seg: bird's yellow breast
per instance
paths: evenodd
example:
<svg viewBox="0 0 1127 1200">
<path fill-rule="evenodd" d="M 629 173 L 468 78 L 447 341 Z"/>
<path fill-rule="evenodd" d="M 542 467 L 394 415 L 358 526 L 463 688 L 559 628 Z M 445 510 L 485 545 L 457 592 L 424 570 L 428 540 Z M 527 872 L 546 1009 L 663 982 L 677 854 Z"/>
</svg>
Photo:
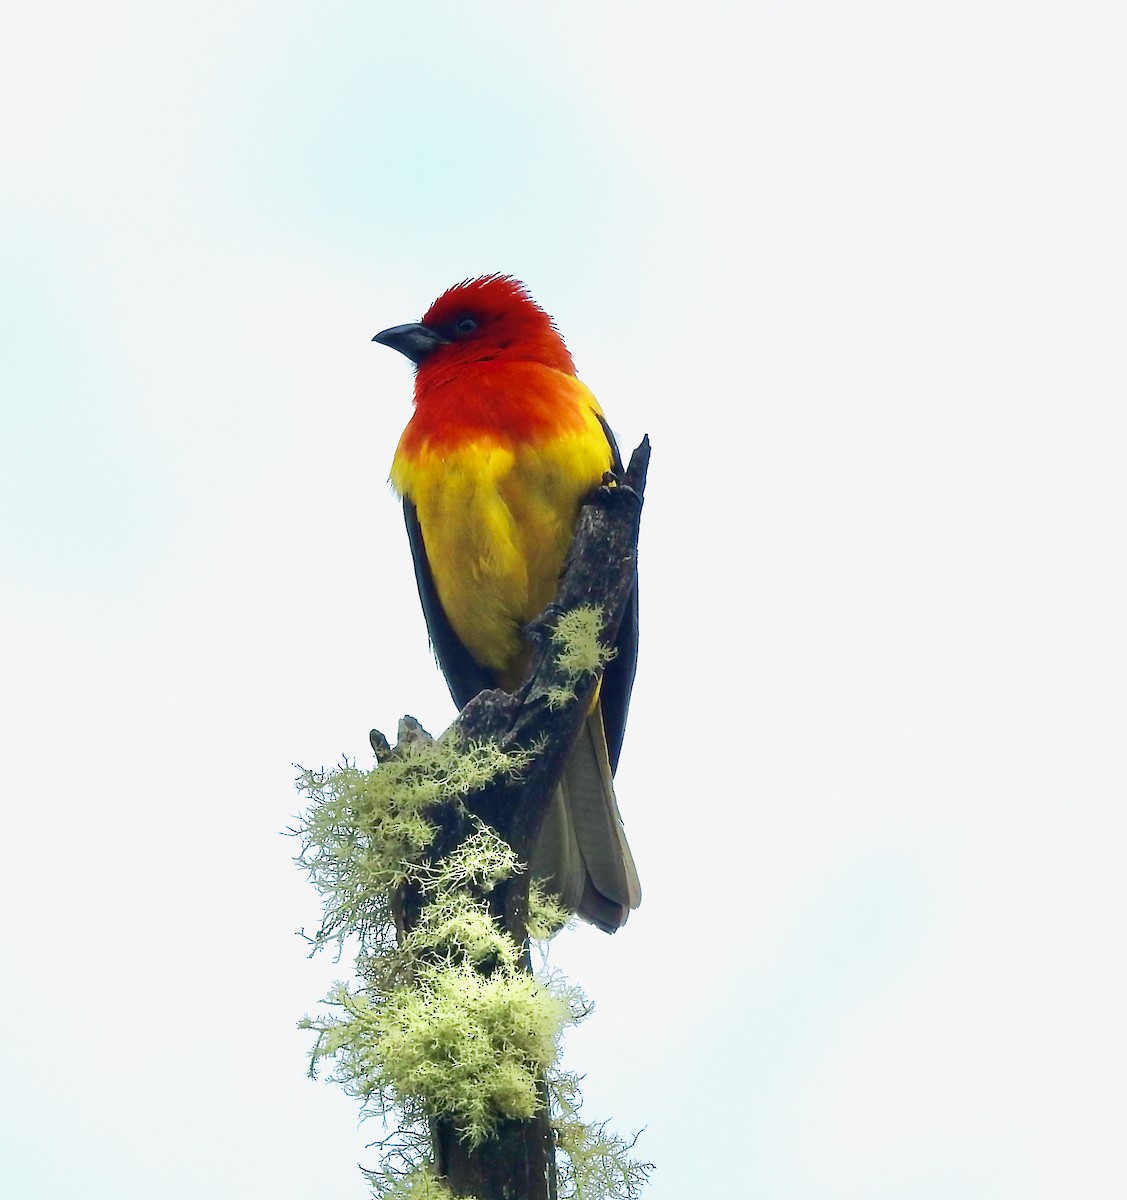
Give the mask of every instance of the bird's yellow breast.
<svg viewBox="0 0 1127 1200">
<path fill-rule="evenodd" d="M 514 438 L 501 429 L 469 431 L 453 445 L 447 438 L 434 445 L 416 436 L 408 454 L 406 432 L 393 464 L 391 480 L 397 491 L 414 503 L 439 600 L 457 636 L 480 664 L 496 672 L 503 687 L 515 687 L 524 668 L 526 649 L 520 630 L 551 602 L 571 542 L 579 506 L 612 465 L 612 451 L 597 416 L 598 406 L 590 392 L 571 376 L 568 401 L 577 407 L 579 420 L 569 419 L 566 431 Z"/>
</svg>

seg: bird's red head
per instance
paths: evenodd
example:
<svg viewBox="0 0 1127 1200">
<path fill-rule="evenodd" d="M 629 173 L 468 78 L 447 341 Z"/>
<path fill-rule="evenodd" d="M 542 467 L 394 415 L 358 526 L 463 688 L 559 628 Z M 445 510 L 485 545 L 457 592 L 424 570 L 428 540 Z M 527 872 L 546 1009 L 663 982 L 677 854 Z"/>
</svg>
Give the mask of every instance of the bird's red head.
<svg viewBox="0 0 1127 1200">
<path fill-rule="evenodd" d="M 548 314 L 534 301 L 523 284 L 511 277 L 496 274 L 461 282 L 447 290 L 432 304 L 419 325 L 398 326 L 378 334 L 375 339 L 403 352 L 419 366 L 419 384 L 460 369 L 491 362 L 518 361 L 537 363 L 574 375 L 574 361 Z"/>
</svg>

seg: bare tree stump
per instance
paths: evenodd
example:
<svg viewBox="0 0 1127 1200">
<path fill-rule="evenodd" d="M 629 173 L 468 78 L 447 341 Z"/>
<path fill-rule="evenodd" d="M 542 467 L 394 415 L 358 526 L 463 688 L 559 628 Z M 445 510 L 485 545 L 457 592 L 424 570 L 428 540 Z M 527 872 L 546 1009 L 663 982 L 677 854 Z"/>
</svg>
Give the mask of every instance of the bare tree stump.
<svg viewBox="0 0 1127 1200">
<path fill-rule="evenodd" d="M 565 616 L 587 606 L 600 612 L 599 643 L 612 645 L 635 585 L 640 514 L 650 453 L 648 437 L 638 446 L 623 477 L 609 479 L 584 502 L 554 603 L 526 632 L 534 647 L 529 669 L 519 689 L 513 695 L 497 690 L 482 692 L 464 708 L 445 735 L 467 744 L 492 740 L 504 750 L 533 752 L 519 778 L 503 776 L 465 798 L 466 812 L 489 825 L 507 841 L 522 862 L 527 863 L 569 751 L 588 712 L 601 672 L 587 674 L 576 683 L 558 661 L 556 632 Z M 502 1120 L 487 1140 L 474 1147 L 461 1139 L 453 1120 L 440 1117 L 431 1122 L 436 1172 L 456 1195 L 488 1200 L 557 1200 L 555 1146 L 546 1084 L 541 1080 L 541 1109 L 529 1120 Z M 496 886 L 486 897 L 495 919 L 521 949 L 525 969 L 531 971 L 528 947 L 529 874 L 526 870 Z M 439 832 L 428 856 L 436 861 L 451 853 L 471 831 L 471 821 L 452 807 L 438 815 Z M 410 739 L 429 736 L 409 717 L 400 724 L 400 745 L 393 751 L 381 733 L 372 730 L 371 741 L 378 758 L 393 757 Z M 410 888 L 396 900 L 401 934 L 416 922 L 423 896 Z"/>
</svg>

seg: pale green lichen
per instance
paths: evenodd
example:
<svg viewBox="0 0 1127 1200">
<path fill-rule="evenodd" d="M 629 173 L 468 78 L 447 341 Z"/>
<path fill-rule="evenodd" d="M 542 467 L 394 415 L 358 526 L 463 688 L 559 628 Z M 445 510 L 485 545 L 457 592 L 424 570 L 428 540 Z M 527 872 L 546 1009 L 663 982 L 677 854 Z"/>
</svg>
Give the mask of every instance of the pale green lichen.
<svg viewBox="0 0 1127 1200">
<path fill-rule="evenodd" d="M 504 774 L 518 773 L 527 756 L 504 752 L 490 742 L 461 746 L 448 739 L 413 743 L 403 756 L 366 771 L 347 761 L 330 771 L 301 770 L 297 785 L 312 801 L 297 834 L 303 843 L 297 861 L 309 874 L 323 901 L 323 921 L 313 940 L 316 947 L 350 934 L 374 941 L 381 950 L 393 928 L 389 897 L 417 870 L 421 855 L 432 842 L 436 831 L 429 815 L 442 803 L 460 804 L 464 797 Z M 482 870 L 497 870 L 495 860 Z"/>
<path fill-rule="evenodd" d="M 466 1142 L 479 1145 L 500 1120 L 532 1117 L 538 1102 L 537 1082 L 557 1058 L 560 1033 L 586 1011 L 582 996 L 540 981 L 522 970 L 518 962 L 502 959 L 485 975 L 468 961 L 420 965 L 412 986 L 399 987 L 377 1001 L 338 984 L 327 1001 L 338 1013 L 302 1022 L 303 1027 L 317 1031 L 312 1068 L 325 1057 L 336 1060 L 332 1078 L 349 1093 L 367 1101 L 375 1097 L 381 1109 L 399 1103 L 417 1115 L 452 1117 Z"/>
<path fill-rule="evenodd" d="M 441 895 L 423 908 L 417 923 L 404 940 L 404 950 L 416 960 L 466 961 L 479 969 L 497 965 L 516 967 L 519 962 L 519 952 L 514 942 L 497 925 L 485 902 L 462 896 Z"/>
<path fill-rule="evenodd" d="M 603 609 L 593 605 L 583 605 L 564 613 L 559 619 L 551 637 L 557 647 L 556 662 L 565 674 L 565 681 L 562 686 L 548 690 L 548 702 L 551 707 L 559 707 L 574 698 L 575 687 L 584 677 L 600 671 L 615 657 L 616 650 L 603 645 L 600 639 L 604 618 Z"/>
<path fill-rule="evenodd" d="M 428 1168 L 423 1167 L 400 1176 L 389 1176 L 385 1175 L 372 1179 L 375 1193 L 379 1200 L 459 1200 Z M 474 1200 L 474 1197 L 462 1197 L 460 1200 Z"/>
<path fill-rule="evenodd" d="M 471 835 L 439 862 L 421 869 L 417 874 L 425 891 L 434 896 L 455 893 L 470 886 L 487 894 L 500 882 L 516 873 L 521 864 L 511 846 L 492 829 L 477 821 Z M 510 761 L 515 761 L 515 756 L 510 756 Z"/>
<path fill-rule="evenodd" d="M 425 971 L 416 987 L 392 995 L 381 1011 L 377 1034 L 381 1044 L 381 1063 L 388 1085 L 399 1095 L 416 1096 L 428 1115 L 447 1114 L 453 1118 L 463 1136 L 471 1145 L 480 1143 L 502 1118 L 531 1118 L 538 1104 L 537 1080 L 556 1058 L 559 1035 L 573 1017 L 566 1001 L 520 970 L 498 969 L 484 976 L 467 964 Z"/>
<path fill-rule="evenodd" d="M 581 1103 L 578 1074 L 557 1071 L 549 1082 L 558 1150 L 557 1161 L 560 1200 L 637 1200 L 653 1169 L 653 1164 L 630 1157 L 637 1138 L 628 1141 L 609 1131 L 606 1123 L 589 1124 L 579 1118 Z"/>
<path fill-rule="evenodd" d="M 571 912 L 552 895 L 544 891 L 536 882 L 532 881 L 529 888 L 527 924 L 529 935 L 536 942 L 547 943 L 560 931 L 571 923 Z"/>
<path fill-rule="evenodd" d="M 464 797 L 504 773 L 519 773 L 525 759 L 488 745 L 458 746 L 443 741 L 414 743 L 403 755 L 366 772 L 347 762 L 330 772 L 303 771 L 298 783 L 312 802 L 297 834 L 303 841 L 298 862 L 308 870 L 324 901 L 324 919 L 313 945 L 357 939 L 359 985 L 338 984 L 326 999 L 327 1011 L 300 1024 L 316 1034 L 309 1071 L 332 1059 L 332 1079 L 398 1128 L 396 1148 L 385 1152 L 380 1170 L 366 1171 L 378 1200 L 450 1200 L 451 1194 L 430 1170 L 427 1120 L 438 1115 L 453 1121 L 463 1140 L 476 1145 L 489 1136 L 499 1120 L 533 1116 L 547 1080 L 557 1138 L 562 1200 L 634 1200 L 649 1167 L 629 1159 L 630 1144 L 578 1119 L 578 1079 L 556 1071 L 561 1033 L 591 1012 L 584 995 L 552 972 L 528 973 L 523 949 L 496 921 L 487 899 L 497 884 L 523 869 L 508 843 L 464 810 Z M 606 662 L 606 652 L 597 647 L 597 610 L 589 610 L 567 633 L 568 670 L 578 677 Z M 532 883 L 529 890 L 528 936 L 545 941 L 569 921 L 569 913 Z M 437 830 L 432 822 L 441 804 L 456 805 L 469 832 L 455 849 L 436 863 L 427 856 Z M 396 931 L 392 897 L 409 882 L 423 903 L 409 931 Z"/>
</svg>

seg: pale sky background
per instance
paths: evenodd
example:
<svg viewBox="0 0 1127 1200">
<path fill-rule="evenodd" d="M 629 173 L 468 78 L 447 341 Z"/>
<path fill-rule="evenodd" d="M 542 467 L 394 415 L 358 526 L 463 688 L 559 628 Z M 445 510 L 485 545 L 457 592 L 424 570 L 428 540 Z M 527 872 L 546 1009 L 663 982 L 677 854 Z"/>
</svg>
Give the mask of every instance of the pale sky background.
<svg viewBox="0 0 1127 1200">
<path fill-rule="evenodd" d="M 399 509 L 384 481 L 409 410 L 410 364 L 369 340 L 469 274 L 515 273 L 555 317 L 627 451 L 648 431 L 655 445 L 642 544 L 643 653 L 618 790 L 646 892 L 642 908 L 614 939 L 584 929 L 560 939 L 552 955 L 599 1007 L 567 1044 L 567 1062 L 587 1074 L 588 1112 L 630 1132 L 657 1165 L 650 1200 L 1124 1196 L 1125 681 L 1124 465 L 1124 42 L 1114 6 L 1091 3 L 363 3 L 47 3 L 9 13 L 0 47 L 2 298 L 0 737 L 4 773 L 0 1027 L 0 1191 L 14 1200 L 289 1200 L 366 1195 L 356 1162 L 373 1163 L 354 1101 L 304 1076 L 307 1039 L 294 1026 L 345 968 L 307 959 L 295 930 L 317 924 L 318 902 L 281 835 L 298 807 L 292 768 L 366 756 L 366 731 L 410 712 L 437 731 L 453 714 L 425 641 Z"/>
</svg>

